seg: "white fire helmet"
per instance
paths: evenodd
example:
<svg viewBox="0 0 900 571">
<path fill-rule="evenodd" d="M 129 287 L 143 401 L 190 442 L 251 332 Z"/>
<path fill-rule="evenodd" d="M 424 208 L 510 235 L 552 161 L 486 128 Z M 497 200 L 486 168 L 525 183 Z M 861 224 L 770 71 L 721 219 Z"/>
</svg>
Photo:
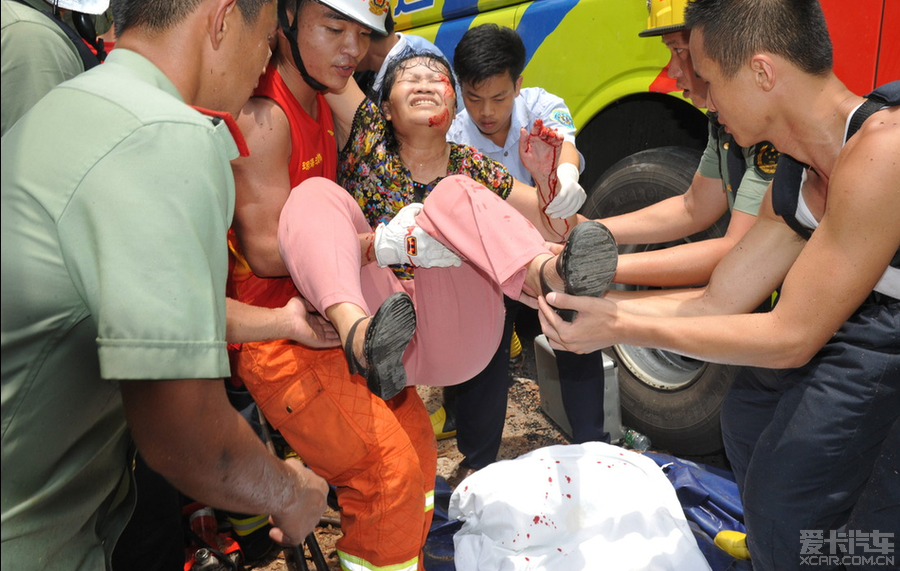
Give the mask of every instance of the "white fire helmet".
<svg viewBox="0 0 900 571">
<path fill-rule="evenodd" d="M 60 8 L 90 14 L 101 14 L 106 11 L 109 6 L 109 0 L 48 0 L 49 5 L 56 4 Z"/>
<path fill-rule="evenodd" d="M 350 18 L 360 24 L 382 35 L 386 35 L 385 23 L 386 15 L 391 8 L 389 0 L 316 0 L 320 3 Z"/>
</svg>

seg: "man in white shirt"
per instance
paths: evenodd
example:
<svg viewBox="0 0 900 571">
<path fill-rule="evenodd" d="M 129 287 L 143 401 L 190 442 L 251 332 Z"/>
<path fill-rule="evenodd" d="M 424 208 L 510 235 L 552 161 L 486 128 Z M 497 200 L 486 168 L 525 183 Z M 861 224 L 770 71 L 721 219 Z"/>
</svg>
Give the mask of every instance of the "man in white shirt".
<svg viewBox="0 0 900 571">
<path fill-rule="evenodd" d="M 554 129 L 564 137 L 557 170 L 559 185 L 556 196 L 544 211 L 549 218 L 565 218 L 575 214 L 584 202 L 585 192 L 577 181 L 583 166 L 583 158 L 575 147 L 575 128 L 569 111 L 562 99 L 538 87 L 522 88 L 526 48 L 515 30 L 493 24 L 485 24 L 469 29 L 457 45 L 453 62 L 465 106 L 457 115 L 447 135 L 448 140 L 473 146 L 487 156 L 503 164 L 515 178 L 528 184 L 533 184 L 532 176 L 520 161 L 518 149 L 521 128 L 529 129 L 538 118 L 546 127 Z M 505 418 L 509 380 L 509 362 L 513 325 L 518 306 L 515 301 L 507 299 L 504 335 L 496 355 L 482 373 L 467 382 L 445 391 L 445 414 L 450 421 L 443 422 L 444 430 L 455 422 L 458 448 L 465 457 L 448 480 L 452 488 L 471 473 L 493 462 L 499 450 Z M 432 424 L 438 424 L 442 411 L 433 414 Z"/>
</svg>

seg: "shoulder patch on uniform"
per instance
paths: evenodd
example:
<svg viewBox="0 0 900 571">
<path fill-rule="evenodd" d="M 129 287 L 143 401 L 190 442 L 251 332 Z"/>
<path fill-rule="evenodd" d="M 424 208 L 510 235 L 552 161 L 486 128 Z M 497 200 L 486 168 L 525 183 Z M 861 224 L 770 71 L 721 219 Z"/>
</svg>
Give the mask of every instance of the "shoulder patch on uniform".
<svg viewBox="0 0 900 571">
<path fill-rule="evenodd" d="M 774 176 L 780 152 L 769 142 L 763 142 L 756 145 L 756 151 L 754 159 L 754 165 L 756 170 L 759 175 L 766 178 L 770 178 Z"/>
<path fill-rule="evenodd" d="M 570 128 L 574 128 L 574 122 L 570 114 L 564 109 L 556 109 L 551 112 L 550 117 L 553 120 L 565 126 Z"/>
</svg>

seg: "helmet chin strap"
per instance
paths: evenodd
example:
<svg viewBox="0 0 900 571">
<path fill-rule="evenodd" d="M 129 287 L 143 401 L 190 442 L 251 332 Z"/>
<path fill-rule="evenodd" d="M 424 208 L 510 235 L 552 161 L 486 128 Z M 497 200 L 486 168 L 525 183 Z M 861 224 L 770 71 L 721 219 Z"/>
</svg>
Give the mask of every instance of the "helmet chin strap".
<svg viewBox="0 0 900 571">
<path fill-rule="evenodd" d="M 327 91 L 329 88 L 311 76 L 308 72 L 303 62 L 299 49 L 297 38 L 298 14 L 294 13 L 294 18 L 292 23 L 288 23 L 286 2 L 282 0 L 278 0 L 278 16 L 281 29 L 290 44 L 293 60 L 304 81 L 312 88 L 317 91 L 322 92 Z"/>
</svg>

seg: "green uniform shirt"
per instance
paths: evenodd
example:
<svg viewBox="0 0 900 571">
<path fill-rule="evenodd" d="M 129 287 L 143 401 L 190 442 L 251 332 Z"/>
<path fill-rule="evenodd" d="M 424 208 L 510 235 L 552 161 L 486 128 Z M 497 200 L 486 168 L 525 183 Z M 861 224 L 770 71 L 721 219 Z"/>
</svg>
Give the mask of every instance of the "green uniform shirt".
<svg viewBox="0 0 900 571">
<path fill-rule="evenodd" d="M 728 201 L 730 211 L 735 210 L 756 216 L 768 186 L 774 176 L 777 154 L 769 144 L 763 144 L 741 149 L 746 167 L 738 189 L 731 188 L 728 162 L 728 148 L 736 144 L 731 136 L 725 132 L 724 127 L 719 126 L 711 120 L 709 126 L 710 134 L 707 146 L 702 156 L 698 169 L 700 175 L 715 179 L 721 179 Z"/>
<path fill-rule="evenodd" d="M 83 63 L 72 41 L 48 15 L 14 1 L 2 0 L 0 4 L 0 52 L 0 81 L 2 85 L 2 104 L 0 108 L 1 134 L 5 134 L 13 124 L 52 88 L 84 71 Z"/>
<path fill-rule="evenodd" d="M 225 341 L 226 234 L 233 214 L 234 184 L 230 163 L 239 151 L 224 122 L 214 121 L 185 105 L 174 85 L 151 62 L 122 48 L 114 50 L 105 63 L 52 90 L 2 138 L 2 240 L 2 511 L 2 570 L 101 570 L 130 511 L 130 503 L 120 500 L 129 442 L 117 380 L 221 378 L 230 374 Z"/>
</svg>

